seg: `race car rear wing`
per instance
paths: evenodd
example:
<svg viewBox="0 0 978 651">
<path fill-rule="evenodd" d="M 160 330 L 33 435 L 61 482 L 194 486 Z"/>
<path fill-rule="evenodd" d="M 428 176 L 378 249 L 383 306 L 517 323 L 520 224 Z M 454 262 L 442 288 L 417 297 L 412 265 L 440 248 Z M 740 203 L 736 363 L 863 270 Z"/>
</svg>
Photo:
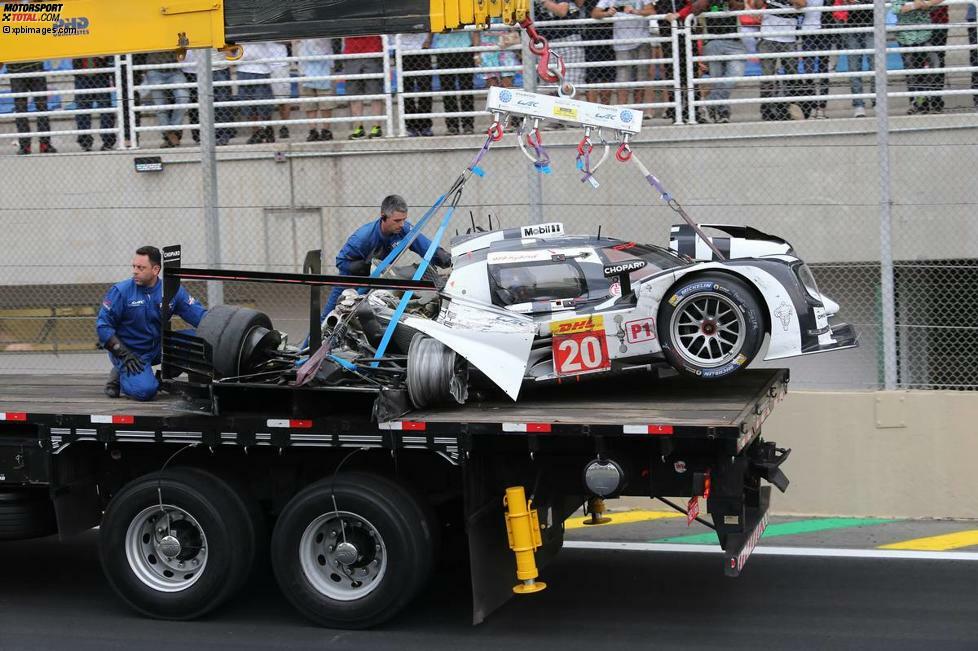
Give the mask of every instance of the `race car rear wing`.
<svg viewBox="0 0 978 651">
<path fill-rule="evenodd" d="M 307 251 L 302 273 L 284 273 L 240 270 L 192 268 L 182 266 L 182 252 L 180 244 L 162 248 L 163 298 L 161 317 L 165 334 L 170 331 L 170 305 L 180 287 L 182 279 L 234 281 L 303 285 L 310 287 L 310 354 L 318 350 L 322 337 L 320 318 L 321 294 L 321 287 L 346 287 L 370 289 L 437 291 L 433 281 L 342 275 L 321 275 L 321 250 Z M 162 363 L 166 366 L 165 355 Z"/>
</svg>

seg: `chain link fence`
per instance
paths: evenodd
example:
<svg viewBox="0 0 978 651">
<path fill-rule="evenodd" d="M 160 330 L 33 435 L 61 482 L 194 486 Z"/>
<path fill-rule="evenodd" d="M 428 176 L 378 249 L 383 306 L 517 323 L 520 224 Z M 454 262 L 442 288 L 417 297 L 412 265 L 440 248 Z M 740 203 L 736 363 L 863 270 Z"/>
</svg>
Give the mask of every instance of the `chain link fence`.
<svg viewBox="0 0 978 651">
<path fill-rule="evenodd" d="M 290 79 L 240 76 L 242 63 L 216 66 L 211 94 L 198 90 L 197 64 L 118 57 L 97 68 L 110 98 L 84 130 L 74 118 L 96 105 L 73 105 L 74 70 L 48 76 L 48 90 L 27 96 L 61 97 L 49 129 L 60 155 L 0 155 L 0 372 L 100 372 L 107 368 L 103 354 L 94 350 L 94 318 L 107 286 L 127 277 L 131 253 L 142 244 L 182 244 L 185 266 L 300 272 L 306 250 L 322 249 L 325 273 L 333 272 L 333 258 L 353 229 L 379 216 L 380 201 L 390 193 L 406 197 L 414 220 L 438 199 L 481 146 L 490 118 L 481 110 L 488 85 L 532 86 L 537 76 L 525 44 L 494 30 L 466 46 L 460 38 L 429 43 L 407 35 L 388 37 L 380 54 L 347 52 L 340 41 L 291 48 L 291 55 L 260 58 L 259 65 L 286 64 Z M 758 50 L 719 55 L 707 46 L 712 33 L 679 27 L 664 35 L 661 12 L 639 20 L 646 33 L 616 41 L 615 28 L 624 18 L 579 16 L 560 27 L 578 26 L 579 38 L 555 45 L 582 51 L 564 58 L 579 84 L 578 97 L 638 106 L 652 116 L 632 147 L 690 214 L 702 223 L 746 224 L 787 239 L 813 268 L 821 289 L 842 306 L 841 317 L 857 326 L 860 348 L 787 361 L 797 387 L 868 390 L 886 386 L 888 358 L 897 389 L 975 389 L 978 381 L 978 234 L 975 223 L 978 116 L 972 111 L 976 72 L 972 3 L 949 3 L 944 89 L 926 88 L 922 97 L 944 98 L 943 110 L 907 116 L 906 69 L 888 65 L 889 120 L 873 119 L 872 68 L 866 62 L 863 92 L 852 92 L 848 50 L 837 43 L 807 58 L 827 57 L 829 67 L 775 68 L 773 81 L 817 81 L 800 96 L 776 90 L 771 103 L 808 109 L 810 120 L 762 120 Z M 553 162 L 551 174 L 541 174 L 522 156 L 510 128 L 482 164 L 487 175 L 469 181 L 449 232 L 560 220 L 568 230 L 665 245 L 678 216 L 651 190 L 635 167 L 611 159 L 596 172 L 599 188 L 583 183 L 574 162 L 581 133 L 573 129 L 543 132 Z M 255 306 L 298 343 L 306 335 L 309 290 L 272 285 L 227 282 L 221 288 L 193 282 L 187 287 L 199 300 Z M 217 147 L 214 177 L 189 138 L 199 101 L 214 102 Z M 728 98 L 729 124 L 717 118 L 718 97 L 710 97 L 710 63 L 743 59 L 744 75 L 713 73 L 736 80 Z M 18 144 L 17 114 L 0 115 L 0 141 Z M 73 146 L 86 134 L 97 150 L 105 133 L 116 151 L 86 153 Z M 829 120 L 816 119 L 822 78 L 829 82 Z M 136 160 L 159 156 L 162 172 L 137 172 Z M 732 12 L 740 39 L 760 37 L 739 19 L 743 12 Z M 161 111 L 185 111 L 178 126 L 158 122 Z M 862 99 L 870 118 L 853 118 L 853 99 Z M 154 79 L 150 72 L 180 70 L 184 79 Z M 182 142 L 160 149 L 174 129 L 183 132 Z M 208 207 L 205 190 L 216 181 L 216 203 Z M 303 94 L 304 81 L 330 86 Z M 113 115 L 113 124 L 99 125 L 99 115 Z M 364 138 L 348 139 L 362 122 Z M 628 40 L 636 51 L 614 50 Z M 271 88 L 253 93 L 241 89 L 266 85 Z M 371 60 L 380 71 L 353 62 Z M 334 140 L 316 138 L 328 128 Z M 373 124 L 384 136 L 369 138 Z M 896 349 L 886 354 L 887 335 Z"/>
</svg>

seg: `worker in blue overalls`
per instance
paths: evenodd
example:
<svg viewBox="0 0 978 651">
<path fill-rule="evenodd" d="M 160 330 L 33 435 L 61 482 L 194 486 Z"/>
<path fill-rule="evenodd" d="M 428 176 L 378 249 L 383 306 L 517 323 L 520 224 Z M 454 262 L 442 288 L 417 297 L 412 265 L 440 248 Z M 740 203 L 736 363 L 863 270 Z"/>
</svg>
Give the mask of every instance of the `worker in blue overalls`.
<svg viewBox="0 0 978 651">
<path fill-rule="evenodd" d="M 406 221 L 408 208 L 404 199 L 398 195 L 389 195 L 382 200 L 379 219 L 363 225 L 350 236 L 336 257 L 336 266 L 340 274 L 362 276 L 369 276 L 371 261 L 375 259 L 383 259 L 411 232 L 412 226 Z M 420 256 L 424 256 L 431 244 L 430 240 L 420 233 L 411 244 L 409 248 Z M 451 266 L 451 256 L 445 249 L 438 247 L 430 263 L 442 268 Z M 334 286 L 322 314 L 323 319 L 333 310 L 344 288 Z"/>
<path fill-rule="evenodd" d="M 132 260 L 132 277 L 111 287 L 105 296 L 97 318 L 96 329 L 100 345 L 109 352 L 109 358 L 113 367 L 104 391 L 109 397 L 118 398 L 121 392 L 141 402 L 152 399 L 160 386 L 153 372 L 152 366 L 159 363 L 161 354 L 161 313 L 163 284 L 160 279 L 161 265 L 161 253 L 157 247 L 144 246 L 137 249 Z M 195 328 L 206 313 L 205 308 L 197 303 L 182 286 L 171 301 L 170 310 Z"/>
</svg>

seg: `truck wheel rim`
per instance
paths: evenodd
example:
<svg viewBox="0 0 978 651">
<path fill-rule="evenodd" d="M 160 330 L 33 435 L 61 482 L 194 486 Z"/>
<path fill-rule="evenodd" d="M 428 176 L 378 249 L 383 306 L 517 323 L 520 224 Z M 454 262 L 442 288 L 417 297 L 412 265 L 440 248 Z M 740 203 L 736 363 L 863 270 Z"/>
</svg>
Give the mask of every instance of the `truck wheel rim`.
<svg viewBox="0 0 978 651">
<path fill-rule="evenodd" d="M 300 561 L 303 574 L 316 590 L 327 597 L 340 601 L 351 601 L 363 598 L 380 586 L 387 571 L 387 551 L 383 538 L 375 526 L 363 517 L 346 511 L 336 511 L 318 516 L 307 526 L 300 539 L 299 548 Z"/>
<path fill-rule="evenodd" d="M 157 591 L 170 593 L 184 590 L 195 584 L 202 575 L 207 563 L 208 553 L 207 539 L 202 527 L 193 516 L 181 508 L 164 504 L 151 506 L 140 512 L 131 522 L 126 534 L 125 547 L 128 563 L 135 576 L 145 585 Z"/>
<path fill-rule="evenodd" d="M 686 360 L 699 367 L 712 368 L 723 366 L 737 357 L 743 348 L 746 335 L 746 322 L 740 309 L 730 298 L 718 293 L 707 292 L 693 294 L 678 304 L 672 316 L 670 325 L 671 339 L 678 353 Z"/>
</svg>

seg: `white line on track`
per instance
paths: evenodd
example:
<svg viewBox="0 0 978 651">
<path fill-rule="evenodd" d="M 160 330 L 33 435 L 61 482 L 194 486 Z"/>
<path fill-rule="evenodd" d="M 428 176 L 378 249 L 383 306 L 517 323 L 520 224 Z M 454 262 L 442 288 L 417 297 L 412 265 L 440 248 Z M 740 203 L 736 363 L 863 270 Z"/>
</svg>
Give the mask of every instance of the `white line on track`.
<svg viewBox="0 0 978 651">
<path fill-rule="evenodd" d="M 794 556 L 883 559 L 978 561 L 978 552 L 947 552 L 896 550 L 825 548 L 758 546 L 753 552 L 752 556 Z M 722 554 L 720 545 L 701 545 L 670 543 L 645 543 L 598 541 L 565 541 L 563 547 L 570 549 L 584 549 L 603 550 Z"/>
</svg>

